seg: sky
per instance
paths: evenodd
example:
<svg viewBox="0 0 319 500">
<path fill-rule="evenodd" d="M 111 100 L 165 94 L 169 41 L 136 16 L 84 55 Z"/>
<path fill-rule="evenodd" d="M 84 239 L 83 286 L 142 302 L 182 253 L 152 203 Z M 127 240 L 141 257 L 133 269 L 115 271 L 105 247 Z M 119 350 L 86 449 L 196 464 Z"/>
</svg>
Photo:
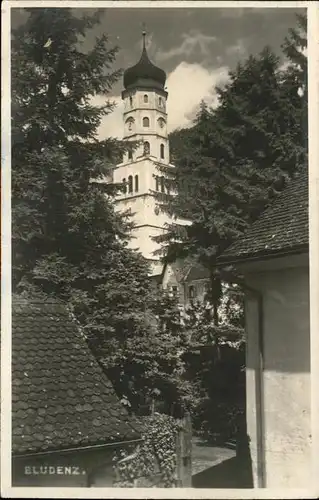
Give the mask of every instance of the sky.
<svg viewBox="0 0 319 500">
<path fill-rule="evenodd" d="M 280 46 L 291 27 L 296 25 L 296 14 L 301 9 L 283 8 L 198 8 L 193 7 L 173 8 L 113 8 L 104 8 L 101 24 L 88 34 L 85 41 L 85 47 L 91 46 L 96 36 L 104 32 L 109 35 L 110 45 L 118 45 L 119 49 L 114 69 L 125 69 L 135 64 L 141 58 L 143 22 L 146 26 L 148 55 L 153 63 L 165 70 L 167 77 L 166 85 L 168 93 L 167 109 L 168 113 L 168 131 L 190 126 L 200 102 L 203 98 L 209 105 L 216 105 L 216 94 L 214 90 L 216 85 L 222 85 L 227 79 L 229 71 L 235 69 L 238 62 L 243 61 L 251 54 L 257 54 L 268 44 L 278 55 L 282 55 Z M 107 98 L 116 103 L 116 108 L 110 115 L 104 118 L 99 131 L 100 137 L 122 137 L 123 132 L 121 92 L 123 88 L 121 79 L 112 89 Z M 16 9 L 16 14 L 12 14 L 12 26 L 22 20 L 23 14 L 22 9 Z M 106 99 L 103 95 L 94 98 L 93 102 L 100 104 Z M 89 10 L 76 8 L 77 15 Z"/>
</svg>

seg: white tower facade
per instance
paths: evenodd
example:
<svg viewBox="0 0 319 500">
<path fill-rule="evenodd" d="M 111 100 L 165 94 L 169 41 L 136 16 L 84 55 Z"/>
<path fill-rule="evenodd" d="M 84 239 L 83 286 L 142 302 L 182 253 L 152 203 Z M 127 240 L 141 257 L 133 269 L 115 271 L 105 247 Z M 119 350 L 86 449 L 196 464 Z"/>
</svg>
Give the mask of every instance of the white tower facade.
<svg viewBox="0 0 319 500">
<path fill-rule="evenodd" d="M 156 166 L 160 163 L 165 165 L 169 165 L 169 143 L 167 135 L 167 119 L 166 104 L 168 95 L 165 89 L 166 76 L 164 71 L 152 64 L 149 60 L 145 46 L 145 33 L 143 33 L 143 51 L 139 62 L 124 72 L 124 89 L 122 93 L 122 98 L 124 102 L 124 111 L 123 115 L 124 127 L 123 139 L 139 145 L 124 155 L 123 162 L 116 167 L 113 176 L 114 182 L 126 184 L 125 192 L 117 196 L 117 207 L 121 210 L 131 210 L 135 226 L 132 235 L 131 247 L 139 249 L 144 256 L 150 261 L 153 275 L 161 273 L 160 256 L 153 254 L 160 247 L 152 238 L 161 234 L 165 231 L 165 224 L 170 221 L 169 216 L 159 211 L 154 192 L 166 192 L 166 186 L 163 177 Z"/>
</svg>

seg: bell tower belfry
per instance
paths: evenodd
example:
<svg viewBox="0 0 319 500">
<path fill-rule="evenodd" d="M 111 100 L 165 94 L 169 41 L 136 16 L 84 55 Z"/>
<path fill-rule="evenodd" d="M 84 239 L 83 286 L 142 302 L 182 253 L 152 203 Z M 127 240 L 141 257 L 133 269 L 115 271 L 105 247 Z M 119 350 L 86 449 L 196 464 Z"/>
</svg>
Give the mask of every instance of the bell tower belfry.
<svg viewBox="0 0 319 500">
<path fill-rule="evenodd" d="M 125 154 L 122 163 L 118 164 L 114 171 L 113 178 L 114 182 L 125 184 L 125 192 L 118 195 L 116 202 L 119 209 L 124 210 L 131 209 L 135 226 L 132 232 L 133 237 L 130 243 L 131 248 L 138 248 L 146 258 L 150 261 L 153 275 L 161 273 L 160 257 L 153 254 L 159 248 L 157 243 L 153 241 L 152 237 L 162 234 L 165 229 L 165 224 L 170 221 L 169 216 L 159 211 L 153 191 L 165 192 L 166 188 L 164 180 L 156 166 L 160 163 L 169 165 L 169 143 L 167 133 L 167 119 L 166 104 L 168 94 L 165 89 L 166 74 L 163 70 L 153 65 L 148 56 L 145 41 L 146 34 L 144 30 L 143 35 L 143 45 L 141 57 L 137 64 L 124 71 L 122 99 L 124 103 L 124 110 L 123 115 L 124 127 L 123 140 L 134 142 L 138 146 Z"/>
</svg>

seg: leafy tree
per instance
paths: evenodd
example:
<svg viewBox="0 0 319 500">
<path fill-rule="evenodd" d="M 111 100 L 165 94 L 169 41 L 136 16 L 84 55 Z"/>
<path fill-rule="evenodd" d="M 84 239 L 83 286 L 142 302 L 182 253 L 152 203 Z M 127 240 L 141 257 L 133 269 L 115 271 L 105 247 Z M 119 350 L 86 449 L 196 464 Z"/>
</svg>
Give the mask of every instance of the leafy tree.
<svg viewBox="0 0 319 500">
<path fill-rule="evenodd" d="M 223 438 L 234 437 L 235 431 L 245 407 L 245 375 L 243 369 L 245 362 L 245 353 L 244 330 L 242 324 L 242 310 L 240 306 L 242 301 L 238 287 L 232 288 L 228 286 L 226 290 L 223 290 L 222 299 L 218 312 L 220 321 L 218 326 L 215 325 L 211 314 L 212 305 L 208 302 L 193 302 L 186 310 L 184 316 L 184 326 L 191 338 L 191 348 L 184 354 L 185 370 L 185 377 L 191 384 L 196 395 L 196 399 L 191 409 L 193 418 L 194 432 L 203 432 L 210 438 L 218 436 Z"/>
<path fill-rule="evenodd" d="M 147 316 L 148 326 L 139 336 L 131 337 L 126 344 L 123 354 L 119 353 L 117 361 L 117 372 L 116 383 L 124 386 L 119 391 L 124 393 L 125 388 L 129 388 L 125 395 L 132 409 L 137 412 L 141 406 L 146 404 L 150 407 L 152 400 L 163 404 L 165 411 L 176 416 L 194 404 L 196 398 L 192 385 L 185 376 L 185 363 L 183 356 L 189 350 L 191 343 L 188 333 L 181 320 L 181 310 L 178 302 L 178 298 L 165 289 L 153 295 L 151 313 Z"/>
</svg>

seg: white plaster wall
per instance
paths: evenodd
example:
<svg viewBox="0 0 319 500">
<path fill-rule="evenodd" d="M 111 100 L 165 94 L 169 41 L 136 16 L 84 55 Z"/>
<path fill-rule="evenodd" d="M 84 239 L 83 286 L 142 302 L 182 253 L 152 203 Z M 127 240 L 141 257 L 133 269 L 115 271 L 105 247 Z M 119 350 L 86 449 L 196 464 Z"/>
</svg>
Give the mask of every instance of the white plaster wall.
<svg viewBox="0 0 319 500">
<path fill-rule="evenodd" d="M 141 90 L 133 89 L 135 90 L 125 92 L 124 103 L 124 113 L 126 114 L 132 111 L 137 108 L 154 109 L 166 113 L 166 99 L 163 92 L 161 92 L 158 90 L 150 90 L 152 89 L 145 90 Z M 144 103 L 144 96 L 146 93 L 148 96 L 148 103 Z M 162 101 L 162 106 L 160 106 L 159 100 L 160 96 Z M 132 98 L 132 105 L 131 107 L 130 100 L 130 95 Z"/>
<path fill-rule="evenodd" d="M 150 156 L 154 158 L 156 162 L 161 162 L 165 164 L 169 163 L 170 156 L 169 147 L 169 142 L 167 138 L 164 134 L 162 129 L 161 131 L 156 123 L 156 131 L 150 131 L 150 129 L 146 129 L 145 128 L 143 132 L 139 131 L 132 131 L 131 135 L 124 138 L 130 141 L 139 143 L 136 148 L 132 152 L 132 159 L 129 159 L 128 153 L 124 154 L 123 163 L 128 163 L 132 161 L 135 161 L 144 157 L 144 142 L 148 141 L 150 145 Z M 160 145 L 163 144 L 164 146 L 164 156 L 162 159 L 161 157 Z"/>
<path fill-rule="evenodd" d="M 158 173 L 155 163 L 149 159 L 142 160 L 120 165 L 114 170 L 113 181 L 116 183 L 121 183 L 124 178 L 128 181 L 129 175 L 132 175 L 134 180 L 135 175 L 138 175 L 139 179 L 139 188 L 138 193 L 135 193 L 134 189 L 134 181 L 133 183 L 133 195 L 137 194 L 147 193 L 151 190 L 155 191 L 156 185 L 154 176 L 159 174 Z M 125 199 L 130 198 L 132 194 L 127 192 L 126 194 L 122 193 L 118 195 L 117 199 Z"/>
<path fill-rule="evenodd" d="M 163 118 L 166 123 L 167 119 L 165 112 L 154 109 L 150 109 L 149 107 L 145 107 L 145 109 L 137 109 L 126 114 L 124 114 L 124 126 L 129 118 L 134 118 L 135 122 L 130 132 L 125 126 L 124 131 L 124 137 L 132 136 L 132 133 L 150 134 L 161 133 L 159 134 L 164 137 L 167 135 L 165 133 L 166 127 L 160 128 L 158 122 L 158 118 Z M 143 118 L 148 116 L 149 120 L 149 127 L 143 127 Z"/>
<path fill-rule="evenodd" d="M 155 260 L 159 260 L 161 257 L 154 255 L 155 250 L 159 248 L 158 244 L 152 240 L 152 236 L 157 236 L 163 233 L 163 229 L 149 226 L 141 226 L 132 230 L 132 239 L 129 243 L 129 248 L 134 249 L 138 249 L 143 255 L 146 259 Z"/>
<path fill-rule="evenodd" d="M 309 314 L 309 276 L 307 266 L 298 268 L 280 269 L 246 276 L 248 283 L 263 292 L 264 302 L 264 365 L 262 402 L 264 419 L 266 486 L 270 488 L 293 487 L 309 487 L 311 470 L 311 431 L 310 390 L 310 337 Z M 258 365 L 258 320 L 256 302 L 251 298 L 246 300 L 246 315 L 248 342 L 247 349 L 247 423 L 251 446 L 255 485 L 257 486 L 257 466 L 258 444 L 256 417 L 257 404 L 255 391 L 256 373 Z"/>
<path fill-rule="evenodd" d="M 159 162 L 169 165 L 169 143 L 167 136 L 166 91 L 141 89 L 131 91 L 124 91 L 122 95 L 124 100 L 124 112 L 123 116 L 124 138 L 130 141 L 148 141 L 150 145 L 150 156 L 144 156 L 144 147 L 142 142 L 132 154 L 132 159 L 128 159 L 128 153 L 123 157 L 123 162 L 116 167 L 113 172 L 113 182 L 121 184 L 125 178 L 126 184 L 130 175 L 133 179 L 133 192 L 129 193 L 127 188 L 127 193 L 119 193 L 116 199 L 116 209 L 122 211 L 130 210 L 133 215 L 133 221 L 137 227 L 132 232 L 133 239 L 128 246 L 139 249 L 145 258 L 159 260 L 158 256 L 154 257 L 154 251 L 159 250 L 159 245 L 152 240 L 152 236 L 162 234 L 165 229 L 165 225 L 171 223 L 172 219 L 158 209 L 158 205 L 152 191 L 156 191 L 156 177 L 163 175 L 156 166 Z M 143 119 L 146 115 L 150 119 L 149 127 L 143 127 Z M 127 122 L 129 118 L 135 120 L 130 131 Z M 161 158 L 160 144 L 164 144 L 164 158 Z M 165 127 L 159 127 L 159 119 L 165 120 Z M 138 191 L 135 190 L 135 179 L 138 175 Z M 177 220 L 176 222 L 182 224 L 189 224 L 185 221 Z M 144 103 L 144 95 L 148 95 L 148 102 Z"/>
<path fill-rule="evenodd" d="M 162 277 L 162 285 L 163 289 L 172 289 L 172 287 L 177 287 L 177 292 L 179 297 L 179 301 L 181 305 L 185 305 L 184 304 L 185 301 L 184 284 L 178 281 L 177 276 L 175 270 L 176 263 L 174 264 L 167 264 L 165 268 L 165 270 Z"/>
<path fill-rule="evenodd" d="M 13 458 L 12 463 L 12 485 L 19 487 L 88 487 L 88 481 L 93 486 L 100 486 L 109 487 L 113 485 L 115 479 L 112 459 L 115 448 L 109 447 L 97 449 L 93 448 L 89 449 L 84 448 L 74 452 L 56 453 L 45 455 L 38 455 L 20 458 Z"/>
<path fill-rule="evenodd" d="M 130 209 L 133 215 L 133 219 L 136 225 L 147 225 L 160 227 L 164 227 L 165 223 L 169 222 L 169 217 L 164 213 L 160 211 L 156 210 L 157 204 L 155 197 L 151 195 L 141 195 L 137 196 L 134 196 L 130 198 L 124 199 L 118 202 L 116 206 L 118 210 L 124 211 Z"/>
<path fill-rule="evenodd" d="M 140 89 L 125 95 L 124 100 L 123 126 L 124 132 L 124 139 L 135 141 L 148 141 L 150 144 L 151 155 L 155 157 L 157 161 L 161 160 L 165 163 L 169 163 L 169 143 L 167 137 L 167 127 L 166 98 L 161 91 L 153 90 L 146 90 Z M 143 155 L 143 145 L 140 145 L 133 153 L 133 161 Z M 149 118 L 149 127 L 143 127 L 143 117 Z M 164 159 L 160 155 L 160 144 L 164 144 Z M 128 128 L 128 119 L 134 120 L 131 129 Z M 159 126 L 159 119 L 164 120 L 165 124 L 163 128 Z M 125 163 L 129 161 L 128 154 L 125 154 L 124 159 Z M 148 95 L 148 102 L 144 103 L 144 95 Z M 130 103 L 130 96 L 133 100 L 132 105 Z M 160 99 L 162 103 L 160 106 Z"/>
</svg>

